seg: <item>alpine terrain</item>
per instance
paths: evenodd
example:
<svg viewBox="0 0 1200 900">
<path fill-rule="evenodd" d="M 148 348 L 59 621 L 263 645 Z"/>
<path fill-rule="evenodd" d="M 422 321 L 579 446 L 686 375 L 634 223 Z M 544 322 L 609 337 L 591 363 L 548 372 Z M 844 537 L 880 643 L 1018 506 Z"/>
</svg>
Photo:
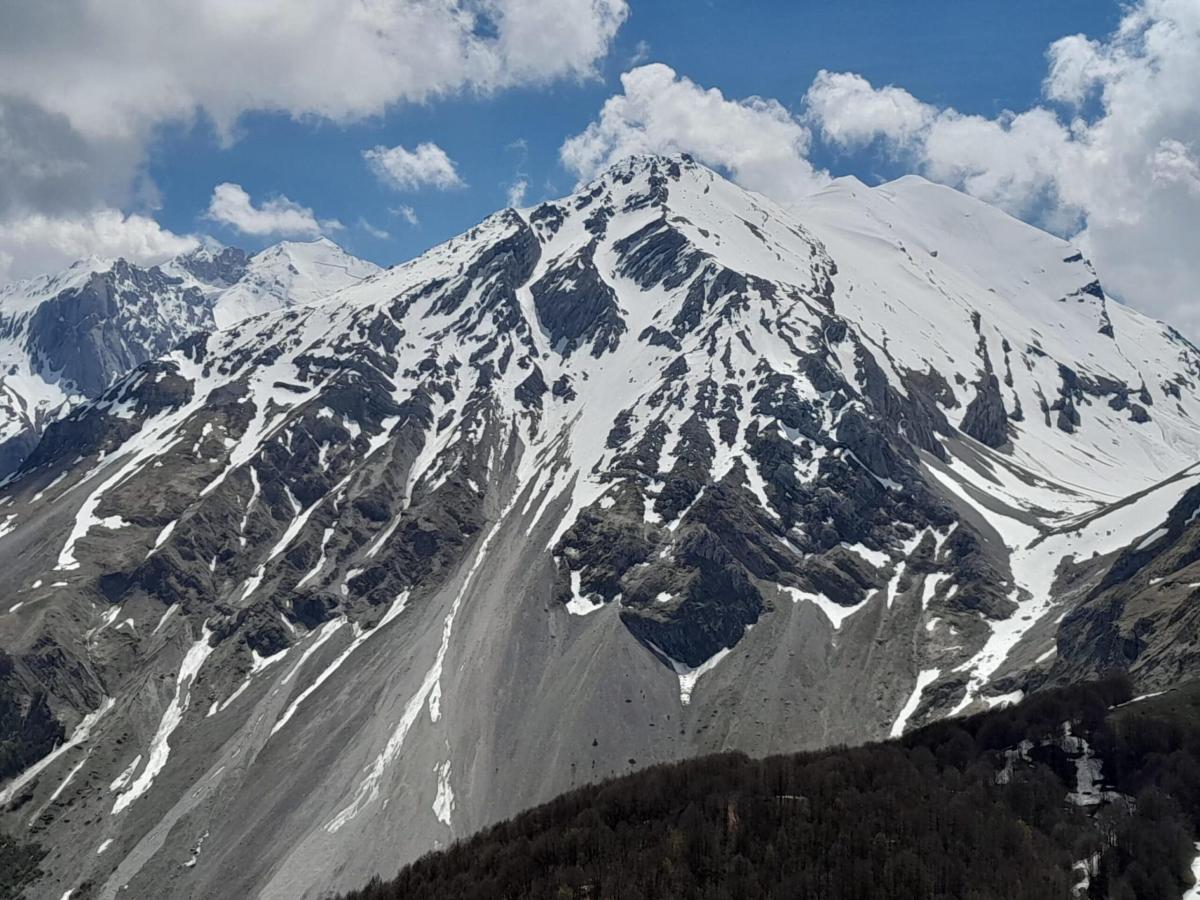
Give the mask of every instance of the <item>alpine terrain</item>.
<svg viewBox="0 0 1200 900">
<path fill-rule="evenodd" d="M 0 287 L 0 477 L 11 474 L 36 444 L 46 425 L 84 399 L 93 399 L 132 368 L 166 352 L 192 333 L 227 326 L 245 317 L 295 303 L 310 302 L 377 272 L 375 265 L 350 256 L 326 238 L 309 243 L 283 242 L 250 257 L 240 249 L 199 250 L 148 270 L 123 260 L 83 259 L 64 272 Z"/>
<path fill-rule="evenodd" d="M 573 787 L 657 763 L 723 750 L 758 756 L 888 738 L 948 716 L 983 711 L 1040 689 L 1123 669 L 1139 694 L 1163 690 L 1200 667 L 1200 352 L 1173 330 L 1112 300 L 1079 250 L 967 196 L 911 176 L 873 189 L 847 178 L 791 209 L 744 191 L 686 156 L 631 158 L 561 201 L 503 211 L 414 261 L 376 273 L 348 260 L 336 277 L 310 276 L 289 247 L 248 259 L 227 250 L 144 271 L 120 263 L 24 285 L 0 299 L 9 438 L 22 446 L 0 491 L 0 749 L 0 832 L 45 848 L 27 897 L 52 898 L 318 897 L 348 889 Z M 81 324 L 46 330 L 43 316 Z"/>
</svg>

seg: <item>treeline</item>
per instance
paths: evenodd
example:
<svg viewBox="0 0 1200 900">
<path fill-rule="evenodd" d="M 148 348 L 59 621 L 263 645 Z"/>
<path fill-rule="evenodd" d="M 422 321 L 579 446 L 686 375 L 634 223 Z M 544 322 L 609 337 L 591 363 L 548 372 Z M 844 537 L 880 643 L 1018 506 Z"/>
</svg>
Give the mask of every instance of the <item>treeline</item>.
<svg viewBox="0 0 1200 900">
<path fill-rule="evenodd" d="M 24 889 L 36 881 L 42 874 L 39 865 L 46 852 L 39 844 L 24 842 L 0 832 L 0 900 L 20 900 L 24 895 Z"/>
<path fill-rule="evenodd" d="M 756 760 L 732 753 L 656 767 L 575 791 L 404 868 L 392 882 L 374 882 L 344 900 L 516 900 L 613 900 L 803 898 L 832 900 L 1045 900 L 1089 897 L 1110 900 L 1178 900 L 1187 887 L 1200 809 L 1200 689 L 1114 709 L 1130 698 L 1129 684 L 1119 679 L 1039 694 L 1018 706 L 927 727 L 897 742 Z M 1075 762 L 1060 748 L 1064 721 L 1102 757 L 1107 788 L 1126 796 L 1095 809 L 1066 802 L 1076 785 Z M 1008 753 L 1025 739 L 1035 745 L 1026 759 Z"/>
</svg>

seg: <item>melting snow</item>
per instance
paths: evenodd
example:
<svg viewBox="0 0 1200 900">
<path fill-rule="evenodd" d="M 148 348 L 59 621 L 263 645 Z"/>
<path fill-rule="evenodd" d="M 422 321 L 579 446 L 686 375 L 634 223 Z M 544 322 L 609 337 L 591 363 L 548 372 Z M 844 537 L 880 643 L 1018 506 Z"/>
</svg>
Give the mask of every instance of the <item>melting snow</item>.
<svg viewBox="0 0 1200 900">
<path fill-rule="evenodd" d="M 436 768 L 437 774 L 437 793 L 432 807 L 436 817 L 448 827 L 452 827 L 451 817 L 453 812 L 455 801 L 450 779 L 451 762 L 448 760 Z"/>
<path fill-rule="evenodd" d="M 716 667 L 730 652 L 730 648 L 723 648 L 699 666 L 691 668 L 684 663 L 672 659 L 670 660 L 672 667 L 679 679 L 680 691 L 680 699 L 683 706 L 688 706 L 699 678 Z"/>
<path fill-rule="evenodd" d="M 941 674 L 941 669 L 922 670 L 917 677 L 916 684 L 910 696 L 900 711 L 890 730 L 890 737 L 895 738 L 902 736 L 911 717 L 918 707 L 924 690 L 938 679 Z"/>
<path fill-rule="evenodd" d="M 1184 895 L 1183 900 L 1200 900 L 1200 841 L 1194 845 L 1198 854 L 1192 864 L 1191 871 L 1193 881 L 1193 885 Z"/>
<path fill-rule="evenodd" d="M 1094 806 L 1106 801 L 1121 799 L 1120 793 L 1103 790 L 1101 773 L 1102 769 L 1102 760 L 1097 757 L 1087 741 L 1081 737 L 1073 736 L 1070 722 L 1063 722 L 1062 746 L 1065 753 L 1075 754 L 1076 776 L 1076 789 L 1067 796 L 1068 801 L 1079 806 Z"/>
<path fill-rule="evenodd" d="M 166 764 L 170 753 L 169 738 L 181 722 L 190 702 L 190 689 L 203 664 L 213 650 L 209 643 L 210 631 L 205 624 L 200 639 L 193 643 L 185 655 L 176 678 L 174 697 L 162 715 L 149 749 L 146 764 L 140 775 L 114 800 L 113 814 L 120 813 L 149 789 Z"/>
<path fill-rule="evenodd" d="M 374 635 L 378 633 L 404 610 L 409 595 L 406 591 L 394 601 L 376 626 L 368 631 L 360 631 L 356 622 L 354 636 L 350 643 L 292 702 L 272 728 L 271 736 L 282 729 L 293 716 L 301 704 L 338 670 L 350 655 Z M 322 638 L 306 652 L 297 665 L 296 669 L 302 664 L 309 653 L 322 643 Z M 294 670 L 284 679 L 284 683 L 294 674 Z M 332 636 L 332 629 L 328 634 Z"/>
<path fill-rule="evenodd" d="M 571 571 L 572 598 L 565 604 L 568 612 L 574 615 L 583 616 L 603 608 L 604 604 L 603 600 L 594 600 L 582 594 L 581 589 L 581 573 L 577 571 Z"/>
<path fill-rule="evenodd" d="M 513 508 L 514 502 L 509 503 L 481 542 L 471 566 L 443 622 L 441 642 L 433 663 L 427 671 L 421 685 L 407 702 L 400 719 L 383 749 L 376 758 L 358 787 L 350 803 L 335 815 L 326 826 L 327 832 L 334 833 L 351 821 L 365 805 L 374 801 L 379 796 L 379 784 L 386 769 L 398 755 L 423 706 L 428 702 L 431 719 L 436 722 L 440 714 L 440 681 L 445 660 L 447 655 L 454 622 L 462 602 L 493 540 Z"/>
<path fill-rule="evenodd" d="M 142 755 L 138 754 L 118 777 L 112 781 L 109 788 L 112 793 L 123 789 L 131 783 L 134 773 L 142 759 Z"/>
<path fill-rule="evenodd" d="M 858 555 L 872 566 L 876 568 L 882 568 L 886 566 L 890 560 L 890 556 L 886 552 L 873 550 L 860 543 L 856 544 L 850 544 L 843 542 L 839 546 Z"/>
<path fill-rule="evenodd" d="M 327 546 L 335 530 L 333 527 L 329 527 L 324 530 L 320 545 L 319 558 L 315 565 L 296 583 L 295 589 L 297 590 L 310 580 L 318 575 L 324 567 L 327 559 Z"/>
<path fill-rule="evenodd" d="M 836 603 L 822 593 L 813 593 L 790 587 L 783 587 L 783 591 L 790 595 L 793 602 L 807 601 L 817 606 L 830 622 L 834 630 L 838 630 L 847 618 L 862 608 L 866 601 L 852 606 L 845 606 Z"/>
<path fill-rule="evenodd" d="M 112 707 L 115 701 L 111 698 L 105 698 L 97 709 L 84 717 L 76 727 L 67 741 L 19 774 L 0 791 L 0 806 L 7 804 L 23 786 L 67 752 L 87 740 L 96 724 Z"/>
</svg>

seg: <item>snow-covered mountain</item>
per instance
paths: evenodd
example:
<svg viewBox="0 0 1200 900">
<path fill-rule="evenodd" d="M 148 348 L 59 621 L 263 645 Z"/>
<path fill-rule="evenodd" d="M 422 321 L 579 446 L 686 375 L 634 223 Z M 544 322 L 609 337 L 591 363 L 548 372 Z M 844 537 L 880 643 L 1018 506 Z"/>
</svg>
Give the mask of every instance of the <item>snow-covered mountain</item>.
<svg viewBox="0 0 1200 900">
<path fill-rule="evenodd" d="M 873 189 L 847 180 L 791 210 L 739 189 L 686 157 L 630 159 L 565 200 L 498 214 L 413 262 L 370 276 L 318 302 L 253 316 L 146 363 L 52 425 L 0 495 L 0 559 L 12 576 L 0 619 L 7 734 L 16 748 L 0 798 L 6 830 L 33 829 L 51 850 L 37 896 L 56 897 L 88 880 L 96 897 L 314 896 L 351 885 L 585 780 L 717 748 L 764 753 L 867 740 L 1119 665 L 1152 690 L 1200 661 L 1191 593 L 1200 503 L 1200 353 L 1173 331 L 1108 299 L 1090 264 L 1071 246 L 954 191 L 911 178 Z"/>
<path fill-rule="evenodd" d="M 352 256 L 326 237 L 309 242 L 284 241 L 249 257 L 237 280 L 213 292 L 213 318 L 217 328 L 226 328 L 246 318 L 289 306 L 308 304 L 364 279 L 380 270 L 375 264 Z M 194 255 L 174 261 L 175 265 L 195 276 L 199 274 Z"/>
<path fill-rule="evenodd" d="M 48 422 L 53 421 L 82 400 L 96 397 L 116 379 L 140 364 L 161 355 L 191 334 L 228 326 L 242 318 L 294 304 L 308 303 L 379 271 L 375 265 L 350 256 L 326 238 L 307 243 L 283 242 L 250 257 L 239 249 L 201 250 L 148 269 L 122 260 L 84 259 L 60 273 L 0 287 L 0 478 L 10 473 L 33 447 Z"/>
</svg>

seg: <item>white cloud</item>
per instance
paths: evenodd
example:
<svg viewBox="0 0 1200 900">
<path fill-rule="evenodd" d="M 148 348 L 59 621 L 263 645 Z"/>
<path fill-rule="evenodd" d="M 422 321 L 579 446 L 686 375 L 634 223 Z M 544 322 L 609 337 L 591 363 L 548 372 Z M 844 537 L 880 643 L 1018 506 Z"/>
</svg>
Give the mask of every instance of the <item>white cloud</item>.
<svg viewBox="0 0 1200 900">
<path fill-rule="evenodd" d="M 226 182 L 217 185 L 214 189 L 206 215 L 211 220 L 228 226 L 244 234 L 259 236 L 273 236 L 316 237 L 328 231 L 341 230 L 343 226 L 336 220 L 318 220 L 312 209 L 300 205 L 283 196 L 272 198 L 255 207 L 248 193 L 240 185 Z"/>
<path fill-rule="evenodd" d="M 382 182 L 399 190 L 414 190 L 427 186 L 443 190 L 465 186 L 464 182 L 458 173 L 454 163 L 441 147 L 431 142 L 423 142 L 411 151 L 400 145 L 390 148 L 379 146 L 363 152 L 363 156 L 371 169 Z"/>
<path fill-rule="evenodd" d="M 827 174 L 815 170 L 806 157 L 810 141 L 810 131 L 776 101 L 755 97 L 739 100 L 726 99 L 717 88 L 705 90 L 662 63 L 635 68 L 621 76 L 623 92 L 607 99 L 598 118 L 581 133 L 567 139 L 559 151 L 565 167 L 585 181 L 616 160 L 635 153 L 689 152 L 705 163 L 726 169 L 742 185 L 786 200 L 807 195 L 827 181 Z"/>
<path fill-rule="evenodd" d="M 378 114 L 399 101 L 422 101 L 466 88 L 487 91 L 565 76 L 588 77 L 627 15 L 626 0 L 366 0 L 349 4 L 343 0 L 209 0 L 158 0 L 150 4 L 137 0 L 61 0 L 52 4 L 6 4 L 0 46 L 0 81 L 9 95 L 27 98 L 47 110 L 65 116 L 80 133 L 96 136 L 142 134 L 163 121 L 186 121 L 202 109 L 227 133 L 246 110 L 278 110 L 297 116 L 313 115 L 342 121 Z"/>
<path fill-rule="evenodd" d="M 1152 174 L 1153 181 L 1168 184 L 1177 184 L 1191 191 L 1200 192 L 1200 165 L 1195 154 L 1181 142 L 1176 140 L 1164 139 L 1159 145 L 1153 157 Z"/>
<path fill-rule="evenodd" d="M 0 221 L 0 281 L 56 271 L 83 257 L 94 256 L 107 258 L 122 257 L 139 264 L 148 265 L 160 263 L 176 255 L 195 249 L 200 243 L 195 236 L 175 234 L 163 228 L 151 218 L 139 215 L 127 215 L 115 209 L 101 209 L 77 216 L 49 216 L 37 213 Z"/>
<path fill-rule="evenodd" d="M 405 205 L 400 206 L 389 209 L 389 212 L 405 220 L 410 226 L 415 227 L 419 225 L 419 219 L 415 211 L 411 206 Z"/>
<path fill-rule="evenodd" d="M 857 75 L 821 73 L 806 96 L 810 119 L 830 143 L 854 148 L 882 138 L 887 149 L 928 175 L 1074 238 L 1094 260 L 1109 291 L 1195 335 L 1200 335 L 1200 254 L 1196 254 L 1196 236 L 1200 231 L 1200 5 L 1193 0 L 1143 0 L 1127 9 L 1116 32 L 1103 41 L 1077 35 L 1058 40 L 1048 50 L 1049 70 L 1043 87 L 1047 105 L 987 118 L 925 104 L 898 87 L 875 88 Z"/>
<path fill-rule="evenodd" d="M 506 198 L 508 207 L 520 207 L 524 205 L 525 200 L 528 188 L 528 181 L 524 178 L 519 178 L 508 186 Z"/>
<path fill-rule="evenodd" d="M 822 70 L 817 76 L 806 97 L 808 115 L 820 124 L 825 140 L 844 146 L 867 142 L 881 135 L 903 143 L 927 126 L 936 112 L 933 108 L 918 101 L 905 91 L 894 87 L 874 89 L 867 80 L 854 73 L 833 73 Z"/>
<path fill-rule="evenodd" d="M 378 228 L 364 218 L 360 217 L 357 224 L 360 229 L 370 236 L 378 240 L 386 240 L 390 238 L 390 233 L 382 228 Z"/>
<path fill-rule="evenodd" d="M 823 139 L 842 148 L 862 146 L 882 138 L 891 152 L 913 159 L 929 178 L 958 186 L 969 193 L 1023 216 L 1044 204 L 1048 193 L 1055 187 L 1047 174 L 1060 166 L 1069 150 L 1070 134 L 1053 113 L 1040 107 L 1021 114 L 1006 113 L 995 119 L 961 114 L 952 109 L 940 110 L 893 86 L 875 88 L 859 74 L 820 72 L 806 95 L 807 119 L 819 125 Z M 1075 210 L 1057 209 L 1059 215 L 1070 212 L 1073 221 Z"/>
<path fill-rule="evenodd" d="M 265 111 L 343 123 L 382 114 L 398 103 L 417 103 L 463 92 L 485 94 L 514 86 L 592 77 L 629 11 L 624 0 L 206 0 L 59 0 L 0 4 L 0 217 L 77 216 L 112 207 L 153 209 L 156 191 L 144 173 L 147 150 L 164 124 L 211 121 L 224 141 L 234 140 L 244 112 Z"/>
</svg>

